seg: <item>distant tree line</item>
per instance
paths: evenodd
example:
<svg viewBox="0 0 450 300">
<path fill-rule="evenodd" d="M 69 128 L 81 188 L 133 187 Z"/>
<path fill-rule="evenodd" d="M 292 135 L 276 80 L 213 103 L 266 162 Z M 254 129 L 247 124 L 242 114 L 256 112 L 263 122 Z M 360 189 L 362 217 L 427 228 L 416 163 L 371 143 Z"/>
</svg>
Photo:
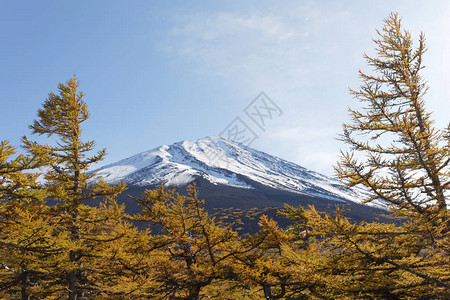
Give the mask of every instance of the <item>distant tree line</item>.
<svg viewBox="0 0 450 300">
<path fill-rule="evenodd" d="M 359 89 L 350 91 L 363 104 L 359 110 L 350 110 L 351 121 L 344 125 L 341 140 L 349 146 L 348 152 L 344 152 L 335 168 L 338 174 L 349 186 L 362 185 L 373 194 L 367 201 L 383 200 L 394 213 L 405 218 L 402 224 L 351 223 L 339 209 L 333 214 L 320 213 L 313 207 L 306 208 L 286 206 L 279 213 L 292 220 L 292 226 L 281 229 L 276 222 L 263 215 L 259 221 L 259 232 L 239 236 L 232 226 L 218 222 L 206 212 L 195 185 L 188 186 L 185 196 L 160 186 L 136 199 L 142 211 L 134 215 L 126 215 L 124 206 L 117 203 L 115 197 L 127 188 L 124 184 L 112 186 L 101 180 L 93 180 L 94 174 L 88 172 L 90 166 L 104 158 L 105 149 L 91 155 L 96 143 L 82 140 L 82 123 L 90 117 L 76 76 L 58 86 L 58 93 L 50 93 L 30 128 L 33 134 L 51 137 L 46 145 L 23 136 L 22 145 L 26 154 L 16 155 L 16 148 L 5 141 L 0 142 L 0 299 L 197 299 L 211 298 L 222 299 L 448 299 L 450 295 L 450 249 L 448 207 L 450 179 L 450 126 L 443 130 L 436 129 L 424 103 L 427 86 L 420 74 L 423 68 L 422 57 L 426 50 L 424 35 L 420 35 L 417 46 L 413 47 L 411 34 L 403 29 L 397 14 L 390 14 L 375 41 L 376 57 L 364 56 L 373 73 L 360 72 L 362 83 Z M 158 226 L 158 231 L 137 228 L 133 223 L 142 221 Z M 87 206 L 87 200 L 102 199 L 98 206 Z"/>
</svg>

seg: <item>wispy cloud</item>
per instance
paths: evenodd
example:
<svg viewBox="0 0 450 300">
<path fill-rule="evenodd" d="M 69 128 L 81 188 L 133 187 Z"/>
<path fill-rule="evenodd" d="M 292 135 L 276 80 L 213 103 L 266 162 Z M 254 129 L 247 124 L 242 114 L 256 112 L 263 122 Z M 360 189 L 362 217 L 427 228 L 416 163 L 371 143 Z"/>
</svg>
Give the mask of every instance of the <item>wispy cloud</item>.
<svg viewBox="0 0 450 300">
<path fill-rule="evenodd" d="M 258 148 L 294 161 L 312 169 L 330 174 L 333 173 L 331 163 L 336 161 L 341 145 L 336 138 L 341 129 L 341 123 L 347 119 L 347 107 L 354 106 L 354 101 L 348 93 L 348 87 L 358 87 L 357 70 L 365 65 L 362 57 L 363 51 L 369 51 L 373 46 L 371 39 L 375 37 L 375 28 L 379 27 L 390 11 L 373 1 L 370 8 L 356 2 L 341 4 L 318 5 L 314 2 L 289 2 L 289 5 L 280 6 L 264 12 L 204 12 L 175 18 L 174 25 L 163 42 L 163 49 L 170 55 L 188 61 L 201 76 L 213 76 L 227 84 L 236 94 L 236 99 L 245 99 L 249 102 L 261 91 L 265 92 L 280 105 L 285 113 L 281 119 L 273 123 L 254 145 Z M 390 9 L 396 11 L 396 6 Z"/>
<path fill-rule="evenodd" d="M 211 15 L 196 15 L 177 19 L 177 26 L 171 30 L 167 44 L 171 46 L 167 49 L 197 63 L 201 71 L 210 72 L 227 80 L 237 80 L 247 87 L 249 83 L 255 83 L 267 76 L 272 77 L 282 73 L 284 78 L 287 72 L 301 73 L 300 68 L 292 71 L 292 66 L 297 65 L 300 58 L 297 54 L 306 44 L 305 38 L 309 33 L 305 30 L 299 29 L 295 30 L 291 25 L 283 21 L 280 17 L 273 15 L 246 15 L 234 13 L 218 13 Z M 291 69 L 287 70 L 284 66 L 290 62 Z"/>
</svg>

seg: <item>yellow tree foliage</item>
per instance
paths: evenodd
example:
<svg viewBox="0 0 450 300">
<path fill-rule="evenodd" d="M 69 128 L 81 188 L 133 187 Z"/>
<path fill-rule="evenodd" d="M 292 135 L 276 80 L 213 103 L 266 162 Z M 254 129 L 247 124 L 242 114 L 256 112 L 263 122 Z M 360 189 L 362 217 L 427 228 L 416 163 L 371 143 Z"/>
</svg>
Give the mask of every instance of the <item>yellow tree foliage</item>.
<svg viewBox="0 0 450 300">
<path fill-rule="evenodd" d="M 137 234 L 134 242 L 128 245 L 129 253 L 117 253 L 115 257 L 129 274 L 124 281 L 129 285 L 121 289 L 132 294 L 160 299 L 168 298 L 177 299 L 200 299 L 201 295 L 221 293 L 220 283 L 230 278 L 231 271 L 231 251 L 238 239 L 236 233 L 228 226 L 219 226 L 208 216 L 203 207 L 204 201 L 198 199 L 198 193 L 194 184 L 188 187 L 186 196 L 177 193 L 173 190 L 165 191 L 163 186 L 157 189 L 146 191 L 143 197 L 136 199 L 142 208 L 142 212 L 134 217 L 135 220 L 148 223 L 155 232 L 151 234 L 149 230 Z M 119 251 L 128 247 L 117 247 Z M 211 288 L 218 285 L 219 289 Z M 204 289 L 209 285 L 209 290 Z"/>
<path fill-rule="evenodd" d="M 372 194 L 366 201 L 382 200 L 402 219 L 392 224 L 350 222 L 339 208 L 333 215 L 319 213 L 312 207 L 306 210 L 286 206 L 280 213 L 294 222 L 283 231 L 276 222 L 263 215 L 259 221 L 260 230 L 256 234 L 240 236 L 232 229 L 232 224 L 225 226 L 208 215 L 194 185 L 188 187 L 186 196 L 167 189 L 162 185 L 135 199 L 143 209 L 136 216 L 128 216 L 114 198 L 125 186 L 110 186 L 102 181 L 94 181 L 95 174 L 88 172 L 89 167 L 103 158 L 105 149 L 89 157 L 96 144 L 92 141 L 83 142 L 81 125 L 89 116 L 83 93 L 78 91 L 79 82 L 75 76 L 58 87 L 58 94 L 50 93 L 31 128 L 33 133 L 54 138 L 54 144 L 42 144 L 23 138 L 24 147 L 29 153 L 15 157 L 15 149 L 6 142 L 0 142 L 0 296 L 9 299 L 178 299 L 425 299 L 448 299 L 450 287 L 450 248 L 448 206 L 450 179 L 450 126 L 445 130 L 436 129 L 424 103 L 427 86 L 420 74 L 423 68 L 422 57 L 426 50 L 424 35 L 420 35 L 417 47 L 413 47 L 411 33 L 402 29 L 401 21 L 395 13 L 387 18 L 376 42 L 376 57 L 365 56 L 374 74 L 360 73 L 362 86 L 351 93 L 364 104 L 360 110 L 350 110 L 351 120 L 345 126 L 341 138 L 351 149 L 343 153 L 335 171 L 349 186 L 362 185 Z M 37 168 L 42 168 L 43 183 L 39 185 Z"/>
<path fill-rule="evenodd" d="M 86 104 L 83 99 L 84 93 L 78 91 L 79 81 L 75 76 L 63 84 L 58 85 L 59 94 L 55 94 L 51 92 L 38 113 L 38 117 L 30 127 L 33 133 L 54 138 L 55 144 L 41 144 L 29 141 L 25 136 L 23 140 L 24 146 L 32 156 L 45 156 L 47 160 L 44 177 L 47 193 L 46 197 L 57 203 L 50 209 L 54 220 L 53 233 L 59 247 L 63 249 L 61 252 L 48 258 L 52 263 L 53 277 L 49 278 L 48 284 L 53 286 L 58 295 L 68 294 L 69 298 L 74 300 L 84 296 L 99 294 L 98 289 L 94 280 L 94 274 L 102 271 L 95 269 L 95 259 L 101 259 L 101 244 L 109 242 L 119 238 L 122 234 L 121 230 L 102 230 L 113 223 L 121 227 L 123 207 L 118 206 L 112 197 L 125 189 L 124 185 L 110 186 L 103 181 L 93 182 L 94 173 L 87 173 L 89 167 L 103 158 L 105 154 L 105 149 L 92 156 L 88 156 L 95 146 L 95 141 L 83 142 L 81 135 L 82 131 L 81 124 L 88 119 L 89 115 Z M 91 201 L 96 198 L 105 197 L 105 205 L 98 207 L 93 207 L 86 205 L 86 201 Z"/>
<path fill-rule="evenodd" d="M 350 110 L 351 121 L 345 125 L 342 140 L 350 146 L 350 152 L 343 153 L 336 170 L 340 177 L 347 181 L 348 186 L 363 185 L 373 194 L 367 201 L 382 200 L 389 205 L 395 213 L 406 216 L 407 221 L 400 226 L 373 223 L 354 225 L 344 218 L 321 218 L 316 214 L 310 214 L 313 220 L 310 226 L 327 237 L 327 248 L 333 249 L 331 257 L 336 257 L 336 269 L 343 274 L 343 287 L 354 294 L 358 292 L 387 297 L 446 297 L 450 288 L 448 202 L 450 182 L 450 146 L 449 131 L 434 128 L 430 113 L 426 112 L 424 98 L 428 88 L 420 74 L 423 67 L 422 57 L 426 50 L 424 34 L 420 35 L 417 47 L 413 47 L 412 35 L 401 27 L 401 19 L 393 13 L 385 21 L 385 26 L 378 32 L 379 38 L 375 40 L 377 57 L 364 56 L 375 72 L 371 75 L 361 72 L 362 85 L 359 90 L 352 90 L 352 94 L 364 104 L 361 110 Z"/>
<path fill-rule="evenodd" d="M 399 213 L 436 224 L 440 223 L 439 219 L 446 217 L 448 192 L 450 184 L 450 175 L 449 171 L 450 155 L 449 132 L 434 128 L 430 113 L 425 110 L 424 97 L 428 88 L 419 73 L 423 68 L 422 57 L 426 50 L 424 34 L 421 34 L 417 48 L 413 48 L 411 33 L 402 29 L 400 18 L 393 13 L 385 22 L 385 26 L 379 32 L 379 39 L 375 40 L 378 57 L 374 58 L 365 56 L 368 63 L 375 71 L 375 75 L 368 75 L 360 71 L 360 76 L 363 82 L 360 90 L 352 90 L 352 94 L 363 103 L 364 108 L 358 111 L 350 109 L 351 122 L 345 125 L 342 140 L 350 146 L 352 152 L 343 153 L 342 158 L 336 168 L 338 175 L 347 181 L 349 186 L 360 184 L 368 188 L 373 195 L 368 201 L 375 199 L 383 199 Z"/>
<path fill-rule="evenodd" d="M 232 224 L 226 226 L 219 224 L 204 211 L 204 201 L 199 199 L 195 185 L 188 186 L 187 195 L 181 195 L 173 190 L 167 190 L 161 185 L 158 189 L 146 191 L 142 197 L 136 199 L 142 208 L 142 212 L 132 218 L 136 221 L 145 222 L 151 227 L 145 230 L 128 231 L 129 235 L 112 243 L 105 252 L 109 258 L 105 262 L 112 276 L 105 278 L 104 297 L 122 299 L 200 299 L 205 298 L 228 299 L 285 299 L 301 295 L 307 297 L 315 287 L 321 285 L 316 275 L 317 265 L 307 263 L 317 259 L 320 250 L 316 247 L 308 247 L 302 232 L 295 232 L 302 227 L 297 224 L 289 232 L 281 230 L 274 221 L 262 216 L 259 223 L 260 231 L 253 235 L 239 236 L 232 229 Z M 284 213 L 304 222 L 301 210 L 288 207 Z M 301 268 L 292 263 L 293 257 L 302 259 Z M 294 245 L 287 248 L 287 244 Z"/>
<path fill-rule="evenodd" d="M 0 146 L 0 295 L 10 298 L 30 299 L 31 290 L 41 278 L 45 278 L 46 273 L 38 261 L 58 250 L 48 237 L 52 234 L 52 230 L 47 213 L 48 209 L 43 200 L 46 194 L 44 188 L 36 181 L 40 173 L 31 171 L 45 164 L 45 155 L 31 157 L 22 155 L 12 158 L 15 154 L 15 148 L 6 141 L 1 141 Z"/>
<path fill-rule="evenodd" d="M 316 236 L 320 246 L 322 259 L 321 277 L 329 291 L 328 297 L 350 297 L 394 299 L 414 299 L 418 297 L 445 298 L 447 291 L 446 283 L 449 277 L 448 265 L 449 259 L 446 252 L 433 250 L 426 247 L 421 239 L 423 234 L 416 232 L 416 226 L 410 221 L 402 225 L 362 222 L 358 224 L 351 223 L 339 210 L 333 215 L 320 215 L 314 208 L 304 211 L 311 229 L 309 234 Z"/>
</svg>

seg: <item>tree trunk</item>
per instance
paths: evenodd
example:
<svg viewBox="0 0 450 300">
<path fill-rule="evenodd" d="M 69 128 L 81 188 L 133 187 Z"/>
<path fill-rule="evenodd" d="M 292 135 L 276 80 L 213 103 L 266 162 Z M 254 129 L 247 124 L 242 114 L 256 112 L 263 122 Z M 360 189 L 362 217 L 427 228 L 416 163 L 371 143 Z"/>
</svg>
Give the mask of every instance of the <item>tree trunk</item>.
<svg viewBox="0 0 450 300">
<path fill-rule="evenodd" d="M 79 291 L 78 286 L 78 274 L 77 270 L 74 270 L 69 273 L 68 281 L 69 287 L 69 300 L 77 300 Z M 74 262 L 77 260 L 78 256 L 76 252 L 71 250 L 70 255 L 70 261 Z"/>
<path fill-rule="evenodd" d="M 263 285 L 263 288 L 265 299 L 272 299 L 272 290 L 270 285 Z"/>
<path fill-rule="evenodd" d="M 78 289 L 77 276 L 77 272 L 75 271 L 71 271 L 69 275 L 69 300 L 77 300 L 78 298 Z"/>
<path fill-rule="evenodd" d="M 29 291 L 28 293 L 29 281 L 29 273 L 26 265 L 22 265 L 21 281 L 21 300 L 29 300 L 30 298 Z"/>
</svg>

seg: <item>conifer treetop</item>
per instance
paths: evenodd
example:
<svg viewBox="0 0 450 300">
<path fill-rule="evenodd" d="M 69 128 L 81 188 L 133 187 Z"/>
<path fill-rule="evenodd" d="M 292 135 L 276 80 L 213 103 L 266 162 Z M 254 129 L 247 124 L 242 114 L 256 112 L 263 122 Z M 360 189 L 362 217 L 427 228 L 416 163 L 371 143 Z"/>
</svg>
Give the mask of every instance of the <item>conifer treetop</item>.
<svg viewBox="0 0 450 300">
<path fill-rule="evenodd" d="M 431 114 L 426 110 L 424 97 L 429 87 L 419 73 L 424 68 L 422 58 L 426 50 L 424 33 L 420 34 L 418 46 L 414 48 L 410 32 L 403 30 L 401 20 L 394 12 L 386 20 L 382 30 L 377 31 L 379 36 L 375 41 L 376 57 L 364 56 L 367 62 L 373 69 L 373 74 L 359 73 L 362 83 L 359 90 L 351 90 L 351 94 L 363 104 L 363 108 L 359 110 L 349 109 L 351 121 L 343 125 L 343 132 L 340 139 L 350 146 L 350 152 L 342 152 L 341 160 L 335 168 L 339 177 L 345 179 L 350 187 L 360 183 L 370 189 L 374 195 L 367 201 L 382 199 L 391 204 L 393 208 L 404 214 L 416 213 L 429 216 L 431 210 L 436 209 L 444 213 L 447 209 L 446 196 L 449 186 L 449 164 L 450 148 L 448 144 L 448 131 L 434 128 Z"/>
</svg>

